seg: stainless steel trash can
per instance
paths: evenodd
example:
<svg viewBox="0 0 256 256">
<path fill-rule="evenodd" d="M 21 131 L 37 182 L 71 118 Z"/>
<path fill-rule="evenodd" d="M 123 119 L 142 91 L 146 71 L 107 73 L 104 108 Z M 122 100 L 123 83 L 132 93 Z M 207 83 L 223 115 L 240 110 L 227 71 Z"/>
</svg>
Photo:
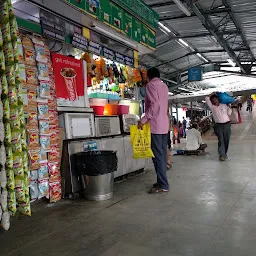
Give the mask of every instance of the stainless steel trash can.
<svg viewBox="0 0 256 256">
<path fill-rule="evenodd" d="M 115 151 L 110 151 L 104 150 L 102 151 L 95 151 L 81 152 L 73 155 L 77 172 L 80 179 L 83 194 L 88 200 L 99 201 L 110 199 L 113 195 L 114 172 L 117 171 L 117 164 L 118 160 Z"/>
<path fill-rule="evenodd" d="M 89 176 L 85 175 L 84 177 L 85 181 L 85 196 L 87 200 L 97 201 L 101 201 L 110 199 L 113 195 L 114 174 L 114 173 L 115 172 L 113 172 L 102 175 L 96 176 Z"/>
</svg>

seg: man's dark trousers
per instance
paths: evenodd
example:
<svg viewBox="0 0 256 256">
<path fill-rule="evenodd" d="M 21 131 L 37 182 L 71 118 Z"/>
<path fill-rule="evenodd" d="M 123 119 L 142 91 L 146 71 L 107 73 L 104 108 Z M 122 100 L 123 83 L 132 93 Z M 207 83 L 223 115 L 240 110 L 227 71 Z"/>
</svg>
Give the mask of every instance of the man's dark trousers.
<svg viewBox="0 0 256 256">
<path fill-rule="evenodd" d="M 167 170 L 167 150 L 168 138 L 168 134 L 153 134 L 151 135 L 152 143 L 151 141 L 152 146 L 152 150 L 154 154 L 153 162 L 155 167 L 155 169 L 157 176 L 157 182 L 161 187 L 163 189 L 169 190 L 169 186 L 167 176 L 166 174 Z"/>
<path fill-rule="evenodd" d="M 225 123 L 216 123 L 215 126 L 215 131 L 218 138 L 218 148 L 219 156 L 222 157 L 227 157 L 228 147 L 229 149 L 229 144 L 231 133 L 231 123 L 229 122 Z"/>
</svg>

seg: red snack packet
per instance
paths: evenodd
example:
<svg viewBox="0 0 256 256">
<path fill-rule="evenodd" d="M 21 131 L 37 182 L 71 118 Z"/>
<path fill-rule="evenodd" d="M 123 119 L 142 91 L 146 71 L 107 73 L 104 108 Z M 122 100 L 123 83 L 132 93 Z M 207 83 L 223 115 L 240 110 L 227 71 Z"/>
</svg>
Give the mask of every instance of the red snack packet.
<svg viewBox="0 0 256 256">
<path fill-rule="evenodd" d="M 50 197 L 50 203 L 53 203 L 58 201 L 61 200 L 62 195 L 61 184 L 60 182 L 53 182 L 55 183 L 50 183 L 49 185 L 50 189 L 49 187 Z"/>
<path fill-rule="evenodd" d="M 60 182 L 61 180 L 60 167 L 58 162 L 49 162 L 48 164 L 49 176 L 50 174 L 49 182 Z"/>
</svg>

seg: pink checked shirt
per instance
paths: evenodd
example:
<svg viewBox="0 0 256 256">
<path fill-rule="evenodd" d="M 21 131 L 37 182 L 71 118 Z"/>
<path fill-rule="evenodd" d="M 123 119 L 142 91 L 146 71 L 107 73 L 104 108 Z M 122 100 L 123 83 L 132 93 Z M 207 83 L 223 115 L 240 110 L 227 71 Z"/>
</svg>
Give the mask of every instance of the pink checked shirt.
<svg viewBox="0 0 256 256">
<path fill-rule="evenodd" d="M 230 116 L 232 113 L 232 109 L 227 106 L 228 105 L 222 104 L 221 104 L 218 106 L 212 104 L 209 96 L 208 95 L 205 99 L 207 104 L 211 110 L 213 115 L 213 120 L 214 118 L 215 123 L 226 123 L 230 121 Z"/>
<path fill-rule="evenodd" d="M 160 78 L 153 78 L 146 86 L 145 109 L 145 116 L 141 119 L 142 124 L 149 123 L 150 123 L 151 129 L 151 133 L 154 134 L 166 134 L 168 133 L 169 123 L 169 118 L 167 114 L 168 112 L 168 88 L 166 84 L 162 82 Z"/>
</svg>

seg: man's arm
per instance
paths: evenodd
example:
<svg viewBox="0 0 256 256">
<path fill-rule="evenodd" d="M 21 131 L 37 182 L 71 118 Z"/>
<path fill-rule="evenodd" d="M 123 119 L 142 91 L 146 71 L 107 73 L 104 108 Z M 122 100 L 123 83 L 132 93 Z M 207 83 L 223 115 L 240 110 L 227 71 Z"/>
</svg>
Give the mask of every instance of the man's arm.
<svg viewBox="0 0 256 256">
<path fill-rule="evenodd" d="M 231 104 L 227 105 L 227 110 L 228 116 L 231 116 L 232 115 L 232 111 Z"/>
<path fill-rule="evenodd" d="M 212 109 L 213 105 L 210 99 L 211 96 L 217 93 L 214 92 L 212 93 L 208 96 L 205 97 L 205 100 L 210 109 Z"/>
<path fill-rule="evenodd" d="M 149 105 L 145 112 L 145 116 L 141 119 L 141 124 L 143 124 L 143 125 L 147 123 L 157 114 L 156 111 L 157 110 L 159 105 L 159 101 L 157 97 L 157 93 L 153 85 L 152 84 L 148 84 L 146 91 L 146 96 L 148 100 L 149 104 Z"/>
</svg>

